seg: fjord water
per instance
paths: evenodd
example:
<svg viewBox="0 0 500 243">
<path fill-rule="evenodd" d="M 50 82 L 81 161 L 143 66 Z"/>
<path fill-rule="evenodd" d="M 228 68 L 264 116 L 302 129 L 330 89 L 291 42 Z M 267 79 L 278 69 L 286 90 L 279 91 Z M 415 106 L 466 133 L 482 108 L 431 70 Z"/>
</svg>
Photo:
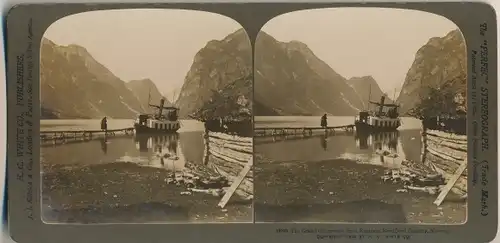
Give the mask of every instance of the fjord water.
<svg viewBox="0 0 500 243">
<path fill-rule="evenodd" d="M 290 135 L 286 137 L 264 138 L 256 137 L 254 141 L 255 165 L 254 208 L 256 222 L 332 222 L 365 223 L 415 223 L 438 224 L 460 224 L 466 221 L 466 203 L 462 201 L 448 201 L 437 208 L 433 203 L 437 196 L 423 192 L 410 190 L 402 192 L 403 185 L 399 183 L 384 182 L 381 178 L 387 169 L 399 167 L 404 159 L 420 164 L 421 144 L 421 121 L 411 118 L 402 118 L 402 125 L 397 132 L 379 134 L 370 136 L 340 131 L 326 136 L 320 132 L 316 135 L 308 137 Z M 304 116 L 300 117 L 255 117 L 255 127 L 320 127 L 320 117 Z M 328 117 L 328 126 L 340 126 L 354 124 L 354 117 Z M 381 151 L 385 151 L 397 156 L 381 156 Z M 451 194 L 447 198 L 454 198 Z"/>
<path fill-rule="evenodd" d="M 201 163 L 204 149 L 202 135 L 203 123 L 192 120 L 183 120 L 181 123 L 181 128 L 178 136 L 166 135 L 156 137 L 142 136 L 123 136 L 111 137 L 105 141 L 102 139 L 97 139 L 86 142 L 78 143 L 70 143 L 62 145 L 42 147 L 41 152 L 41 159 L 43 163 L 51 164 L 78 165 L 86 165 L 119 162 L 135 162 L 147 166 L 171 168 L 174 166 L 177 170 L 181 169 L 186 162 L 186 160 L 192 163 Z M 41 120 L 41 131 L 100 130 L 100 120 Z M 172 163 L 159 164 L 159 160 L 154 157 L 155 149 L 158 145 L 167 147 L 164 150 L 176 154 L 179 158 L 173 166 Z M 116 129 L 133 127 L 133 120 L 108 119 L 108 129 Z"/>
<path fill-rule="evenodd" d="M 403 159 L 418 161 L 420 156 L 421 148 L 421 124 L 420 120 L 412 118 L 402 118 L 402 125 L 397 133 L 386 133 L 379 136 L 356 136 L 352 134 L 342 133 L 332 136 L 328 136 L 326 139 L 322 136 L 316 136 L 308 138 L 284 140 L 280 142 L 261 142 L 257 138 L 255 148 L 256 152 L 261 153 L 269 159 L 279 161 L 290 161 L 297 160 L 318 161 L 341 158 L 350 159 L 365 163 L 388 166 L 395 165 L 394 160 L 399 161 Z M 273 117 L 255 117 L 255 127 L 320 127 L 320 117 L 304 116 L 277 116 Z M 339 126 L 354 124 L 354 117 L 340 117 L 330 116 L 328 119 L 328 126 Z M 380 156 L 374 153 L 376 149 L 382 148 L 398 155 L 396 159 L 389 159 L 381 160 Z"/>
<path fill-rule="evenodd" d="M 178 134 L 152 136 L 134 135 L 110 136 L 106 139 L 98 138 L 89 141 L 74 142 L 58 145 L 43 145 L 40 154 L 42 169 L 42 220 L 47 223 L 149 223 L 224 222 L 252 222 L 252 204 L 227 204 L 227 213 L 217 208 L 220 197 L 201 192 L 190 193 L 182 184 L 168 183 L 171 178 L 184 175 L 178 171 L 209 170 L 203 164 L 204 145 L 202 132 L 204 127 L 202 123 L 190 120 L 183 120 Z M 41 131 L 67 130 L 99 130 L 101 120 L 41 120 Z M 131 127 L 134 121 L 108 119 L 108 129 L 115 129 Z"/>
</svg>

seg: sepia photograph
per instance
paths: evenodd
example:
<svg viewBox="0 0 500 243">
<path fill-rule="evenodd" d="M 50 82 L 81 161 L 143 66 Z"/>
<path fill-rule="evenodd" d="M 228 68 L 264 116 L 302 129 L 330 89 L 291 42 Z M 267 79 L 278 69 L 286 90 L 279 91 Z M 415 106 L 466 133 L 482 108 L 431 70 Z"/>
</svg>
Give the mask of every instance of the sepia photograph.
<svg viewBox="0 0 500 243">
<path fill-rule="evenodd" d="M 64 17 L 51 24 L 44 34 L 41 45 L 40 76 L 41 104 L 40 147 L 42 220 L 46 223 L 99 224 L 110 223 L 253 223 L 253 144 L 252 49 L 248 35 L 236 21 L 225 16 L 201 11 L 157 9 L 94 10 Z"/>
<path fill-rule="evenodd" d="M 278 16 L 266 23 L 257 37 L 254 58 L 254 121 L 255 191 L 254 206 L 256 222 L 373 223 L 446 224 L 464 224 L 467 218 L 467 180 L 466 89 L 467 77 L 465 40 L 459 28 L 451 21 L 441 16 L 422 11 L 384 8 L 338 8 L 297 11 Z"/>
</svg>

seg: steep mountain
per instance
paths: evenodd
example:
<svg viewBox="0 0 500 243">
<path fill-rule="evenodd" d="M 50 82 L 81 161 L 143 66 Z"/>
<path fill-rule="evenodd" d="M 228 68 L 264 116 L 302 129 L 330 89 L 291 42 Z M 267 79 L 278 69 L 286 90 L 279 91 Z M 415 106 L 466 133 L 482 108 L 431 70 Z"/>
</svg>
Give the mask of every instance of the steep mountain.
<svg viewBox="0 0 500 243">
<path fill-rule="evenodd" d="M 407 112 L 417 104 L 422 97 L 426 97 L 427 87 L 436 89 L 441 87 L 446 84 L 452 87 L 453 92 L 465 95 L 466 85 L 466 51 L 465 42 L 459 30 L 453 30 L 443 37 L 433 37 L 417 51 L 414 61 L 407 74 L 400 94 L 397 100 L 401 105 L 401 112 Z"/>
<path fill-rule="evenodd" d="M 252 74 L 252 50 L 250 41 L 245 31 L 241 29 L 220 40 L 213 40 L 208 42 L 195 56 L 191 67 L 186 76 L 178 98 L 176 104 L 180 109 L 179 113 L 180 117 L 187 117 L 199 111 L 211 99 L 214 94 L 219 92 L 225 87 L 234 83 L 238 80 L 244 79 Z"/>
<path fill-rule="evenodd" d="M 293 41 L 286 43 L 280 42 L 262 31 L 258 36 L 255 47 L 255 65 L 254 98 L 256 105 L 253 115 L 267 115 L 275 113 L 281 115 L 319 115 L 325 113 L 336 115 L 355 115 L 363 106 L 363 102 L 354 89 L 348 84 L 346 79 L 337 73 L 323 61 L 318 58 L 304 43 Z"/>
<path fill-rule="evenodd" d="M 350 78 L 347 82 L 356 92 L 362 101 L 362 107 L 367 110 L 369 107 L 368 105 L 370 100 L 377 102 L 381 99 L 380 98 L 384 93 L 380 88 L 378 84 L 375 79 L 371 76 L 365 76 L 361 77 L 354 77 Z M 392 103 L 393 101 L 388 96 L 384 103 Z"/>
<path fill-rule="evenodd" d="M 126 83 L 126 87 L 135 95 L 141 106 L 142 110 L 143 110 L 149 113 L 154 112 L 154 108 L 150 107 L 149 104 L 158 104 L 160 99 L 163 97 L 154 83 L 149 79 L 143 79 L 139 80 L 133 80 Z M 166 101 L 168 106 L 169 101 Z"/>
<path fill-rule="evenodd" d="M 114 118 L 133 118 L 138 112 L 144 112 L 143 105 L 139 100 L 143 100 L 145 97 L 139 97 L 126 86 L 126 83 L 121 80 L 105 67 L 93 58 L 91 54 L 84 48 L 77 45 L 61 46 L 56 44 L 46 38 L 42 39 L 41 54 L 41 96 L 42 118 L 99 118 L 104 116 L 108 116 Z"/>
</svg>

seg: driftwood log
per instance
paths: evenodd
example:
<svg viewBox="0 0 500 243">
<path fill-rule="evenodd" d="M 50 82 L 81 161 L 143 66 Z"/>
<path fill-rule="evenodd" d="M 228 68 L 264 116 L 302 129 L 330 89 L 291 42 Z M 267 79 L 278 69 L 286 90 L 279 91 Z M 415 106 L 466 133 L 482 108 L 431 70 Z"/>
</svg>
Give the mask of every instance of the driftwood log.
<svg viewBox="0 0 500 243">
<path fill-rule="evenodd" d="M 382 178 L 385 181 L 391 181 L 394 183 L 402 183 L 405 190 L 410 190 L 421 191 L 426 192 L 432 194 L 437 194 L 440 190 L 441 187 L 445 185 L 445 180 L 442 175 L 437 172 L 431 168 L 424 165 L 422 163 L 404 160 L 401 165 L 401 168 L 387 170 Z"/>
<path fill-rule="evenodd" d="M 433 194 L 439 193 L 452 178 L 463 162 L 467 160 L 467 136 L 454 134 L 442 131 L 424 129 L 422 132 L 422 141 L 421 162 L 417 162 L 403 161 L 401 168 L 397 169 L 388 170 L 382 178 L 385 181 L 402 182 L 405 189 L 400 191 L 413 190 L 427 192 Z M 461 197 L 466 197 L 467 193 L 467 170 L 466 168 L 450 190 Z"/>
<path fill-rule="evenodd" d="M 230 187 L 229 180 L 226 178 L 212 171 L 208 170 L 204 167 L 193 164 L 187 164 L 187 167 L 180 171 L 172 172 L 171 176 L 165 179 L 165 184 L 174 184 L 178 186 L 186 186 L 187 191 L 180 194 L 186 195 L 193 192 L 200 193 L 204 193 L 211 194 L 219 197 L 224 195 L 224 188 Z"/>
</svg>

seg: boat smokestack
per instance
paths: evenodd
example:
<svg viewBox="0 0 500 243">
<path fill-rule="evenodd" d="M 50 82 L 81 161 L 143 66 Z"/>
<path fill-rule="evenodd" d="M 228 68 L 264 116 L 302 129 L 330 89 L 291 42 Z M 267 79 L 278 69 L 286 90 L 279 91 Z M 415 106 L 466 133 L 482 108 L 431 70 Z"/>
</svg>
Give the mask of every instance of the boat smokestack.
<svg viewBox="0 0 500 243">
<path fill-rule="evenodd" d="M 161 117 L 164 106 L 165 100 L 165 98 L 161 98 L 160 101 L 159 109 L 158 113 L 158 117 Z"/>
<path fill-rule="evenodd" d="M 380 115 L 383 111 L 384 104 L 385 100 L 385 95 L 382 95 L 380 101 L 379 113 Z"/>
</svg>

